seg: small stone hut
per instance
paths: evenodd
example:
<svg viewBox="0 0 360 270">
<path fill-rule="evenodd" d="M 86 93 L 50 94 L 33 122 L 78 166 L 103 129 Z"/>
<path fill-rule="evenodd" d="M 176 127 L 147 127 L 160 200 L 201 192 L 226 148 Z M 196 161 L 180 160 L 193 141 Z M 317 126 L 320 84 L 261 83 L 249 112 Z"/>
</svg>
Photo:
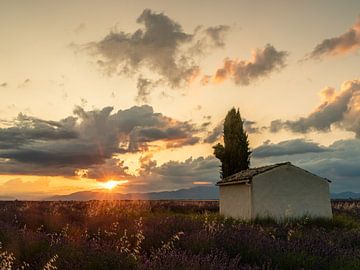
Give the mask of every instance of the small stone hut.
<svg viewBox="0 0 360 270">
<path fill-rule="evenodd" d="M 261 167 L 248 169 L 223 179 L 216 184 L 219 186 L 220 206 L 220 213 L 228 217 L 245 219 L 264 218 L 270 217 L 275 219 L 298 218 L 305 216 L 313 217 L 332 218 L 332 213 L 329 190 L 329 180 L 313 174 L 288 162 Z"/>
</svg>

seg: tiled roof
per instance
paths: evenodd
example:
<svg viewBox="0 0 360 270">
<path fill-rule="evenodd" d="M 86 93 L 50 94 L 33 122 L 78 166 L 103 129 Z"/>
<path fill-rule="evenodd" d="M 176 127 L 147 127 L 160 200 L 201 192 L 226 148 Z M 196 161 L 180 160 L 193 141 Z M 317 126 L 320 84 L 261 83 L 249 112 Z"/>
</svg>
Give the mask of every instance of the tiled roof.
<svg viewBox="0 0 360 270">
<path fill-rule="evenodd" d="M 285 165 L 289 165 L 292 163 L 288 162 L 283 162 L 285 163 L 281 163 L 270 165 L 254 168 L 252 168 L 245 170 L 239 172 L 221 180 L 222 181 L 217 182 L 217 185 L 224 185 L 229 184 L 242 183 L 251 182 L 252 178 L 257 175 L 281 166 Z"/>
</svg>

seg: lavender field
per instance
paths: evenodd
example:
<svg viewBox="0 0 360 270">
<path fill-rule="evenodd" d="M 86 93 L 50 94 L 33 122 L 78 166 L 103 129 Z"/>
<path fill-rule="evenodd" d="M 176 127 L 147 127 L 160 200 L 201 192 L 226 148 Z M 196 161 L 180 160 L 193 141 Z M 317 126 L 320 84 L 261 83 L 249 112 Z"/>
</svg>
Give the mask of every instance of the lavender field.
<svg viewBox="0 0 360 270">
<path fill-rule="evenodd" d="M 305 219 L 288 221 L 278 225 L 272 220 L 259 220 L 248 222 L 224 218 L 218 214 L 218 202 L 214 201 L 101 201 L 79 202 L 0 202 L 0 269 L 360 269 L 360 201 L 333 201 L 334 221 Z"/>
</svg>

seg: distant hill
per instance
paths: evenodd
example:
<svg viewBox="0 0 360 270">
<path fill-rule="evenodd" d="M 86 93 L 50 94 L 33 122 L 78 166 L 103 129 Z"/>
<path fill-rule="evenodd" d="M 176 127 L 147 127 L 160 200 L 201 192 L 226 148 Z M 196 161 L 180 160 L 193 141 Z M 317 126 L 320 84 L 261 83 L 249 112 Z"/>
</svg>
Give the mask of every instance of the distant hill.
<svg viewBox="0 0 360 270">
<path fill-rule="evenodd" d="M 16 200 L 16 198 L 8 196 L 0 196 L 0 201 L 9 201 Z"/>
<path fill-rule="evenodd" d="M 219 197 L 218 188 L 214 186 L 199 186 L 192 188 L 175 190 L 175 191 L 152 192 L 148 193 L 116 193 L 100 191 L 84 191 L 73 193 L 66 195 L 59 195 L 53 196 L 43 200 L 56 201 L 70 201 L 74 200 L 78 201 L 95 200 L 217 200 Z M 332 199 L 360 199 L 360 193 L 348 192 L 342 192 L 340 193 L 332 193 L 331 196 Z M 10 198 L 0 197 L 0 200 L 14 200 L 14 198 Z"/>
<path fill-rule="evenodd" d="M 54 196 L 44 199 L 50 201 L 68 201 L 75 200 L 79 201 L 94 200 L 214 200 L 218 199 L 218 188 L 214 186 L 201 186 L 187 189 L 181 189 L 173 191 L 154 192 L 146 193 L 129 193 L 125 194 L 121 193 L 117 193 L 98 191 L 84 191 L 73 193 L 66 195 L 58 195 Z"/>
<path fill-rule="evenodd" d="M 340 193 L 332 193 L 331 196 L 332 199 L 360 199 L 360 193 L 348 192 L 342 192 Z"/>
</svg>

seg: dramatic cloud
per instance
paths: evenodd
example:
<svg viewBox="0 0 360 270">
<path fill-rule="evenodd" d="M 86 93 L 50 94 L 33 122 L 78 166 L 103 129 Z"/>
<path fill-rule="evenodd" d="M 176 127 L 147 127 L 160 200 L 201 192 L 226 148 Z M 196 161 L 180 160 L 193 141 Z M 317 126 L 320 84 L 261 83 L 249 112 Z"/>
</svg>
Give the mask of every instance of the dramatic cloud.
<svg viewBox="0 0 360 270">
<path fill-rule="evenodd" d="M 271 132 L 278 132 L 279 130 L 284 128 L 299 133 L 306 133 L 312 131 L 320 131 L 325 132 L 330 131 L 332 125 L 336 125 L 338 127 L 348 131 L 354 132 L 359 139 L 360 135 L 360 80 L 353 80 L 351 81 L 347 81 L 341 86 L 341 90 L 338 92 L 331 88 L 326 88 L 321 92 L 322 100 L 323 102 L 310 114 L 306 117 L 302 117 L 294 121 L 275 120 L 271 122 L 270 129 Z"/>
<path fill-rule="evenodd" d="M 146 153 L 140 157 L 139 162 L 140 166 L 136 174 L 128 174 L 128 168 L 123 165 L 123 163 L 117 164 L 113 162 L 106 164 L 104 167 L 96 165 L 89 169 L 85 170 L 80 170 L 76 173 L 81 177 L 95 178 L 100 181 L 111 179 L 122 180 L 127 180 L 129 181 L 121 186 L 121 192 L 145 192 L 163 190 L 172 190 L 182 188 L 194 187 L 194 182 L 201 183 L 215 184 L 220 178 L 219 169 L 220 163 L 215 157 L 211 156 L 194 158 L 190 157 L 184 161 L 175 161 L 171 160 L 159 166 L 158 166 L 151 153 Z"/>
<path fill-rule="evenodd" d="M 125 179 L 126 179 L 131 176 L 128 172 L 128 167 L 124 165 L 124 161 L 121 161 L 117 159 L 113 158 L 114 159 L 108 159 L 102 164 L 97 164 L 87 167 L 87 169 L 79 169 L 75 171 L 75 175 L 82 177 L 94 179 L 96 179 L 99 181 L 106 181 L 110 179 L 120 180 Z"/>
<path fill-rule="evenodd" d="M 151 153 L 147 153 L 139 158 L 140 167 L 138 170 L 139 175 L 143 175 L 142 176 L 151 174 L 154 168 L 156 168 L 157 163 L 156 160 L 152 160 L 153 156 Z"/>
<path fill-rule="evenodd" d="M 213 143 L 221 138 L 221 137 L 223 133 L 223 122 L 220 122 L 212 131 L 208 133 L 208 136 L 204 139 L 204 143 Z"/>
<path fill-rule="evenodd" d="M 199 75 L 198 57 L 203 55 L 211 49 L 224 47 L 224 36 L 230 27 L 221 25 L 207 28 L 197 27 L 194 34 L 187 33 L 182 29 L 181 25 L 162 13 L 156 13 L 146 8 L 137 19 L 136 22 L 143 25 L 143 28 L 138 29 L 133 33 L 128 33 L 121 31 L 112 31 L 103 39 L 97 42 L 90 43 L 86 46 L 94 56 L 98 58 L 98 64 L 108 75 L 119 74 L 123 74 L 128 75 L 139 74 L 143 68 L 159 76 L 159 81 L 166 84 L 172 88 L 178 88 L 186 85 Z M 143 79 L 138 83 L 139 91 L 139 99 L 149 95 L 152 85 Z"/>
<path fill-rule="evenodd" d="M 185 188 L 194 186 L 193 182 L 208 182 L 215 184 L 219 179 L 219 169 L 220 163 L 214 156 L 207 156 L 209 157 L 189 158 L 184 161 L 170 161 L 165 163 L 160 166 L 156 166 L 156 163 L 151 163 L 151 158 L 147 158 L 145 162 L 141 161 L 149 166 L 151 169 L 146 170 L 138 176 L 130 180 L 128 188 L 134 188 L 134 190 L 144 189 L 144 191 L 153 190 L 171 190 L 181 188 Z"/>
<path fill-rule="evenodd" d="M 343 34 L 337 37 L 326 39 L 316 46 L 312 52 L 306 58 L 320 59 L 326 56 L 333 56 L 345 54 L 349 52 L 354 51 L 360 48 L 360 17 L 358 17 L 356 23 L 347 31 Z"/>
<path fill-rule="evenodd" d="M 328 151 L 325 147 L 321 146 L 317 143 L 309 141 L 302 139 L 296 139 L 292 140 L 283 141 L 277 144 L 269 143 L 271 142 L 266 142 L 262 145 L 254 149 L 251 156 L 260 158 L 262 157 L 279 156 L 288 155 L 292 155 L 308 153 L 314 153 Z"/>
<path fill-rule="evenodd" d="M 220 139 L 223 134 L 223 126 L 224 124 L 222 120 L 218 125 L 214 127 L 212 131 L 208 132 L 208 134 L 205 138 L 203 142 L 206 143 L 213 143 Z M 251 121 L 244 119 L 243 122 L 244 129 L 247 133 L 251 134 L 255 133 L 259 133 L 260 131 L 259 127 L 256 127 L 256 123 L 255 121 Z"/>
<path fill-rule="evenodd" d="M 252 59 L 248 61 L 244 60 L 239 60 L 225 59 L 223 67 L 217 70 L 215 75 L 211 76 L 207 75 L 203 77 L 202 84 L 206 84 L 210 82 L 219 83 L 224 81 L 228 79 L 232 79 L 237 85 L 248 85 L 257 80 L 261 78 L 269 76 L 273 72 L 281 70 L 285 67 L 285 61 L 289 53 L 285 51 L 279 51 L 275 49 L 272 45 L 268 44 L 262 49 L 257 49 L 253 51 L 252 55 Z"/>
<path fill-rule="evenodd" d="M 332 192 L 351 191 L 360 192 L 360 139 L 352 139 L 350 140 L 339 140 L 326 147 L 306 141 L 297 140 L 281 142 L 277 144 L 263 145 L 255 149 L 253 153 L 252 166 L 276 163 L 286 161 L 290 161 L 294 164 L 312 172 L 332 180 L 331 187 Z M 304 149 L 302 151 L 300 145 L 303 145 Z"/>
<path fill-rule="evenodd" d="M 199 137 L 195 136 L 201 129 L 189 122 L 179 121 L 154 112 L 152 107 L 144 105 L 140 107 L 136 106 L 112 114 L 113 107 L 106 107 L 101 110 L 87 111 L 78 106 L 74 111 L 74 115 L 59 121 L 49 121 L 31 117 L 21 114 L 12 122 L 10 127 L 0 129 L 0 173 L 5 174 L 60 175 L 70 176 L 80 169 L 89 170 L 82 172 L 92 177 L 100 175 L 100 171 L 112 167 L 118 167 L 116 174 L 127 171 L 119 160 L 111 160 L 115 154 L 144 151 L 151 147 L 151 143 L 160 143 L 169 148 L 195 144 L 199 141 Z"/>
<path fill-rule="evenodd" d="M 274 144 L 267 142 L 253 151 L 253 157 L 251 161 L 252 167 L 281 162 L 288 161 L 309 171 L 332 180 L 331 187 L 331 192 L 351 191 L 360 192 L 360 139 L 344 140 L 339 140 L 328 146 L 323 146 L 315 142 L 308 141 L 304 139 L 295 139 L 281 142 Z M 160 166 L 156 166 L 156 163 L 151 165 L 151 169 L 137 177 L 129 180 L 128 187 L 133 190 L 162 190 L 189 187 L 193 186 L 193 182 L 210 182 L 213 184 L 219 180 L 219 169 L 220 163 L 214 156 L 200 157 L 196 159 L 191 158 L 181 162 L 177 161 L 169 161 Z M 149 164 L 151 157 L 143 163 Z"/>
<path fill-rule="evenodd" d="M 27 116 L 21 113 L 20 113 L 16 119 L 11 123 L 7 121 L 7 125 L 12 125 L 11 127 L 5 128 L 0 129 L 0 150 L 11 149 L 16 147 L 20 147 L 26 144 L 31 143 L 35 143 L 37 140 L 44 141 L 50 140 L 55 141 L 65 139 L 72 139 L 77 137 L 77 133 L 71 129 L 73 127 L 75 119 L 71 117 L 64 119 L 60 121 L 49 121 Z"/>
<path fill-rule="evenodd" d="M 100 181 L 105 181 L 110 179 L 121 180 L 127 180 L 129 181 L 121 186 L 122 192 L 134 192 L 162 190 L 170 190 L 191 187 L 197 182 L 213 184 L 219 180 L 219 161 L 213 156 L 193 158 L 191 157 L 183 161 L 175 161 L 171 160 L 159 166 L 151 153 L 144 153 L 139 159 L 139 168 L 135 174 L 130 174 L 123 162 L 113 160 L 103 165 L 94 165 L 85 170 L 79 170 L 76 172 L 78 176 L 83 177 L 96 179 Z"/>
</svg>

